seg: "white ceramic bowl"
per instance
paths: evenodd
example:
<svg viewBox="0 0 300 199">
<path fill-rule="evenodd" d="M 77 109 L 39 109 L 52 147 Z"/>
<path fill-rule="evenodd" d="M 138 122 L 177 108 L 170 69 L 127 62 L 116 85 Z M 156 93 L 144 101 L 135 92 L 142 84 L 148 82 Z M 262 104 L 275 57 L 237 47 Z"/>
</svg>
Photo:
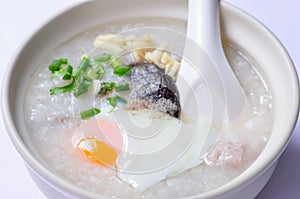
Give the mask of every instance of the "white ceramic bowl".
<svg viewBox="0 0 300 199">
<path fill-rule="evenodd" d="M 29 144 L 23 116 L 24 112 L 23 105 L 26 88 L 30 75 L 34 72 L 39 61 L 37 57 L 43 57 L 52 49 L 61 44 L 80 32 L 103 23 L 121 19 L 144 17 L 167 17 L 183 19 L 187 19 L 187 2 L 180 0 L 168 0 L 162 1 L 156 0 L 148 1 L 132 0 L 122 1 L 116 0 L 104 1 L 100 0 L 83 2 L 65 9 L 47 21 L 29 37 L 15 55 L 8 68 L 3 84 L 1 108 L 5 124 L 10 137 L 16 148 L 23 158 L 33 179 L 48 198 L 103 198 L 100 196 L 77 187 L 52 173 L 51 169 L 39 162 Z M 244 172 L 232 181 L 217 189 L 195 197 L 196 198 L 229 198 L 239 199 L 254 198 L 264 186 L 270 177 L 276 165 L 278 159 L 286 147 L 294 127 L 297 118 L 299 102 L 299 91 L 297 75 L 292 62 L 289 56 L 282 45 L 268 29 L 244 12 L 226 3 L 221 4 L 222 31 L 224 37 L 242 47 L 256 62 L 267 78 L 273 91 L 275 115 L 272 134 L 264 150 L 254 163 Z"/>
</svg>

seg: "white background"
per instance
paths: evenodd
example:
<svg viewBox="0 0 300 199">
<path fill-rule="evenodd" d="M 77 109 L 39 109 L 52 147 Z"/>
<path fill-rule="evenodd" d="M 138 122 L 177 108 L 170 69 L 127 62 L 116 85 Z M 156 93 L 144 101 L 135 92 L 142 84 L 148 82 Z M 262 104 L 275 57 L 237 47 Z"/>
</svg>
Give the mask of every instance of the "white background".
<svg viewBox="0 0 300 199">
<path fill-rule="evenodd" d="M 0 11 L 0 72 L 1 82 L 9 60 L 18 46 L 30 33 L 36 27 L 42 23 L 47 18 L 59 10 L 68 5 L 74 3 L 74 0 L 5 0 L 1 2 Z M 270 29 L 281 41 L 287 49 L 293 59 L 299 74 L 300 70 L 300 1 L 298 0 L 233 0 L 225 0 L 246 11 L 258 19 Z M 0 157 L 1 161 L 0 168 L 0 198 L 7 199 L 19 199 L 23 198 L 34 199 L 43 199 L 45 198 L 32 181 L 27 172 L 21 158 L 17 153 L 10 141 L 6 132 L 1 118 L 0 129 Z M 281 158 L 278 166 L 273 176 L 267 185 L 256 199 L 300 199 L 300 126 L 298 122 L 290 143 Z"/>
</svg>

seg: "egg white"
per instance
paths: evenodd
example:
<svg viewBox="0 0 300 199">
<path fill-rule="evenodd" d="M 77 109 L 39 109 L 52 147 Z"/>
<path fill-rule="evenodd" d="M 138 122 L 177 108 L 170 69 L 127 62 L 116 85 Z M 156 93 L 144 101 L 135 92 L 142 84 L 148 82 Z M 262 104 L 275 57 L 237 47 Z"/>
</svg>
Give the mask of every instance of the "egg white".
<svg viewBox="0 0 300 199">
<path fill-rule="evenodd" d="M 146 111 L 129 112 L 121 110 L 117 110 L 114 114 L 117 123 L 121 130 L 123 138 L 123 147 L 116 161 L 117 173 L 118 177 L 131 185 L 138 191 L 143 191 L 162 180 L 166 179 L 167 177 L 174 176 L 182 172 L 201 164 L 208 149 L 211 145 L 205 144 L 214 142 L 209 140 L 208 134 L 213 135 L 218 135 L 217 131 L 208 121 L 203 118 L 198 117 L 191 121 L 185 123 L 178 119 L 171 117 L 164 117 L 166 118 L 157 117 L 157 113 Z M 138 120 L 138 125 L 133 124 Z"/>
</svg>

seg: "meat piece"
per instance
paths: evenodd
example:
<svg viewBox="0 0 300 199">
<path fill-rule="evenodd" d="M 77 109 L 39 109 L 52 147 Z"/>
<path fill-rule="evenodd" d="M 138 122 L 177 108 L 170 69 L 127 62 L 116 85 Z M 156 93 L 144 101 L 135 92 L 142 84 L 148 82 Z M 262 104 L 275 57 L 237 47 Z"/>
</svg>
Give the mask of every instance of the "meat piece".
<svg viewBox="0 0 300 199">
<path fill-rule="evenodd" d="M 156 65 L 149 63 L 144 63 L 138 64 L 131 65 L 132 67 L 130 78 L 131 80 L 131 93 L 129 99 L 129 103 L 127 107 L 131 107 L 133 110 L 135 106 L 131 103 L 136 103 L 139 101 L 143 101 L 148 103 L 147 107 L 153 110 L 163 112 L 169 114 L 170 116 L 178 118 L 180 114 L 180 107 L 179 94 L 175 82 L 169 76 L 165 75 L 163 70 L 159 69 Z"/>
<path fill-rule="evenodd" d="M 152 97 L 154 101 L 161 105 L 160 110 L 163 112 L 165 112 L 172 116 L 177 118 L 179 117 L 180 105 L 180 104 L 176 95 L 176 94 L 167 87 L 163 86 L 165 87 L 160 87 L 157 91 L 153 93 L 151 97 Z"/>
<path fill-rule="evenodd" d="M 247 147 L 247 143 L 244 140 L 229 136 L 229 138 L 220 140 L 213 149 L 208 155 L 206 159 L 206 163 L 210 165 L 221 166 L 227 166 L 231 167 L 238 168 L 245 166 L 246 162 L 245 157 L 247 157 L 246 151 Z"/>
</svg>

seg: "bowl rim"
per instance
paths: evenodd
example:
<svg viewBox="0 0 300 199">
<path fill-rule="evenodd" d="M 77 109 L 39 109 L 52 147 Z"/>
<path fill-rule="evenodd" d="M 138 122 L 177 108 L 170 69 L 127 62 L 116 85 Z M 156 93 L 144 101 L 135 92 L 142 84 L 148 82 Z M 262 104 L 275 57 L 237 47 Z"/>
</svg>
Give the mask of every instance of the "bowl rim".
<svg viewBox="0 0 300 199">
<path fill-rule="evenodd" d="M 34 29 L 25 39 L 18 48 L 10 60 L 5 72 L 2 84 L 1 113 L 6 130 L 14 146 L 25 161 L 33 170 L 49 182 L 53 188 L 55 184 L 62 189 L 74 194 L 78 197 L 87 197 L 96 198 L 102 195 L 88 191 L 73 184 L 61 177 L 53 173 L 42 165 L 33 155 L 23 141 L 21 135 L 19 135 L 10 111 L 9 90 L 12 75 L 15 68 L 16 61 L 23 51 L 29 41 L 33 38 L 50 22 L 64 13 L 69 12 L 78 7 L 91 1 L 83 1 L 81 2 L 75 2 L 67 6 L 48 18 L 39 26 Z M 242 185 L 250 181 L 254 178 L 258 178 L 263 172 L 265 170 L 273 164 L 282 153 L 288 144 L 297 120 L 299 112 L 299 81 L 295 67 L 288 53 L 282 44 L 270 30 L 248 13 L 227 2 L 221 2 L 223 8 L 229 9 L 232 12 L 234 12 L 246 19 L 260 28 L 276 42 L 281 49 L 282 53 L 289 62 L 289 66 L 291 71 L 291 80 L 295 86 L 294 88 L 295 98 L 295 111 L 291 115 L 294 120 L 290 120 L 288 132 L 290 132 L 288 139 L 283 142 L 281 147 L 278 147 L 276 151 L 254 172 L 242 179 L 238 179 L 238 181 L 230 182 L 218 188 L 208 192 L 190 197 L 188 198 L 195 198 L 204 196 L 211 197 L 229 192 Z"/>
</svg>

